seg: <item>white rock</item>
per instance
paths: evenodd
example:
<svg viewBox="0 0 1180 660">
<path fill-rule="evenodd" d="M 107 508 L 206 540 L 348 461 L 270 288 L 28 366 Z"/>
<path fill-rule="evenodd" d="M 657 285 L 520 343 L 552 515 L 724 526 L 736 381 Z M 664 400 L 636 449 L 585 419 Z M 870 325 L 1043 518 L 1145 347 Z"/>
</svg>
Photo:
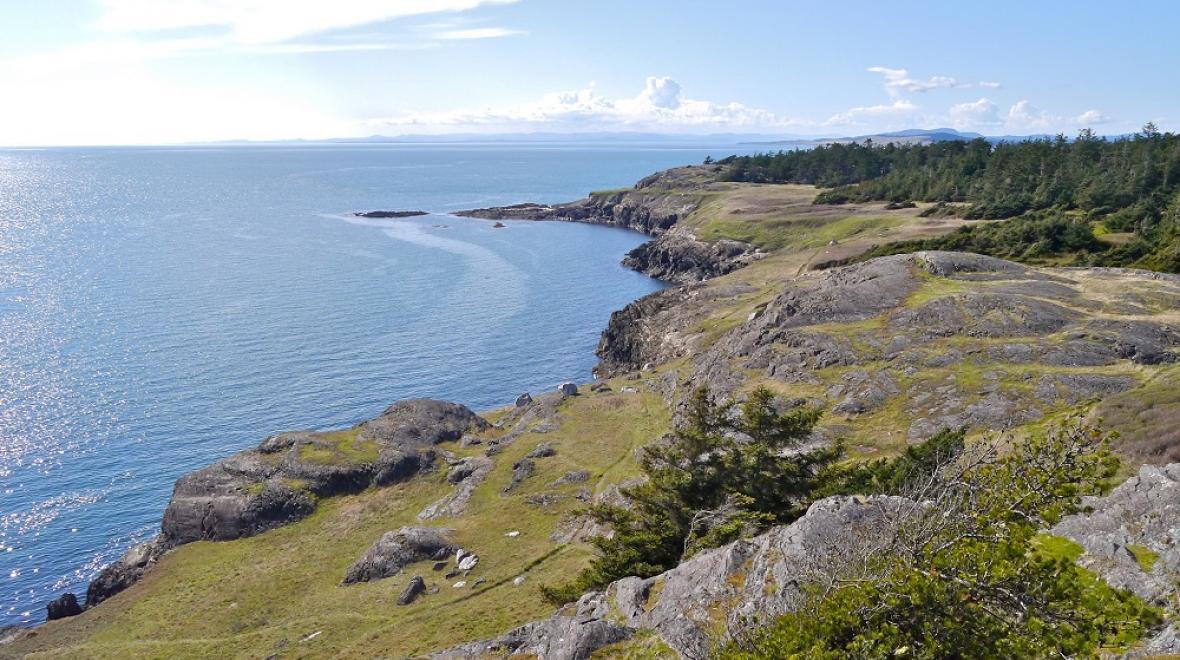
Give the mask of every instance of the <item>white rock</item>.
<svg viewBox="0 0 1180 660">
<path fill-rule="evenodd" d="M 457 588 L 456 589 L 465 587 L 467 583 L 466 581 L 461 581 L 454 583 L 453 588 Z"/>
<path fill-rule="evenodd" d="M 472 554 L 468 554 L 460 560 L 457 566 L 459 570 L 464 571 L 471 570 L 478 564 L 479 558 L 477 555 Z"/>
<path fill-rule="evenodd" d="M 513 581 L 514 586 L 518 586 L 522 585 L 525 581 L 525 577 L 523 576 L 517 576 Z"/>
<path fill-rule="evenodd" d="M 516 530 L 508 532 L 504 535 L 511 538 L 515 538 L 519 536 L 520 536 L 521 532 L 517 530 Z"/>
</svg>

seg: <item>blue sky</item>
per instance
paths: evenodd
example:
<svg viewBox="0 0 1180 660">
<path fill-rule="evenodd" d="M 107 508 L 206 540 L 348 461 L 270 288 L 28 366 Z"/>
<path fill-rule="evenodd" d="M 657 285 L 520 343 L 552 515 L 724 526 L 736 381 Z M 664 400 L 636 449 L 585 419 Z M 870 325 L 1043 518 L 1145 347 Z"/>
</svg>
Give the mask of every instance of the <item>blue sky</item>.
<svg viewBox="0 0 1180 660">
<path fill-rule="evenodd" d="M 947 126 L 989 134 L 1072 133 L 1085 126 L 1109 134 L 1133 131 L 1149 120 L 1170 129 L 1180 117 L 1180 48 L 1172 34 L 1180 21 L 1180 2 L 871 2 L 539 0 L 60 0 L 49 2 L 0 1 L 0 144 L 149 144 L 228 139 L 318 138 L 377 134 L 632 131 L 698 134 L 736 132 L 806 135 L 846 135 L 913 127 Z"/>
</svg>

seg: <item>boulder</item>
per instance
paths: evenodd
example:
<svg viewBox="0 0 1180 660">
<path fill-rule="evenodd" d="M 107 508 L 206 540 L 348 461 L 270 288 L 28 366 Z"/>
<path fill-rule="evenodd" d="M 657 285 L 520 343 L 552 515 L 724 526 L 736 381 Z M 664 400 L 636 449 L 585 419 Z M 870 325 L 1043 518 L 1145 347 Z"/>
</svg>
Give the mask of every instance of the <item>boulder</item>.
<svg viewBox="0 0 1180 660">
<path fill-rule="evenodd" d="M 424 579 L 419 576 L 415 576 L 409 583 L 401 593 L 397 601 L 398 605 L 407 605 L 411 603 L 421 594 L 426 590 Z"/>
<path fill-rule="evenodd" d="M 515 403 L 515 407 L 525 407 L 533 403 L 533 399 L 529 393 L 523 393 L 516 398 Z"/>
<path fill-rule="evenodd" d="M 502 493 L 507 493 L 513 490 L 518 486 L 534 472 L 536 467 L 535 460 L 528 458 L 524 458 L 514 464 L 512 476 L 510 483 L 503 489 Z"/>
<path fill-rule="evenodd" d="M 479 556 L 474 554 L 470 554 L 465 556 L 458 562 L 457 567 L 460 571 L 469 571 L 475 568 L 475 567 L 479 562 Z"/>
<path fill-rule="evenodd" d="M 47 617 L 49 621 L 80 615 L 83 611 L 74 593 L 66 593 L 47 604 Z"/>
<path fill-rule="evenodd" d="M 140 579 L 145 571 L 153 565 L 167 550 L 167 545 L 162 536 L 158 536 L 149 541 L 132 547 L 117 561 L 104 567 L 94 579 L 89 583 L 86 594 L 86 607 L 92 607 L 129 587 Z"/>
<path fill-rule="evenodd" d="M 558 389 L 563 395 L 568 396 L 572 396 L 578 394 L 578 389 L 577 385 L 571 382 L 565 382 L 558 387 Z"/>
<path fill-rule="evenodd" d="M 419 561 L 429 560 L 437 556 L 444 548 L 448 553 L 452 547 L 444 537 L 444 530 L 420 527 L 403 527 L 395 531 L 387 532 L 372 546 L 348 570 L 343 583 L 349 584 L 386 578 L 399 574 L 406 566 Z"/>
<path fill-rule="evenodd" d="M 546 443 L 540 444 L 526 455 L 526 458 L 545 458 L 555 456 L 557 452 L 550 444 Z"/>
</svg>

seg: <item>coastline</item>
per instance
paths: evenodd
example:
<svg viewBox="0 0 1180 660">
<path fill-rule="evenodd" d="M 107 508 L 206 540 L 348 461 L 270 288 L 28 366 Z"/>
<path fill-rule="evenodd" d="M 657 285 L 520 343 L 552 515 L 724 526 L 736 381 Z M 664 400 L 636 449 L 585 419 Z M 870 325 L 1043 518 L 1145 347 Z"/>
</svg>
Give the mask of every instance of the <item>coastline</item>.
<svg viewBox="0 0 1180 660">
<path fill-rule="evenodd" d="M 165 554 L 178 547 L 198 540 L 222 541 L 250 536 L 298 521 L 314 512 L 316 499 L 354 492 L 374 486 L 383 487 L 433 468 L 437 456 L 430 455 L 429 447 L 413 447 L 411 460 L 348 474 L 335 469 L 326 474 L 314 466 L 304 463 L 293 468 L 292 474 L 257 473 L 255 482 L 227 485 L 221 475 L 202 480 L 201 476 L 224 465 L 237 476 L 257 467 L 250 458 L 291 449 L 294 456 L 319 438 L 330 438 L 341 431 L 281 432 L 262 441 L 260 445 L 179 477 L 161 520 L 161 532 L 149 540 L 133 546 L 116 561 L 103 567 L 88 585 L 83 598 L 67 592 L 46 604 L 52 616 L 33 627 L 11 626 L 6 640 L 15 641 L 23 630 L 33 630 L 46 622 L 76 616 L 137 583 Z M 607 205 L 594 214 L 565 219 L 552 215 L 517 218 L 510 211 L 498 218 L 485 217 L 492 209 L 453 212 L 445 215 L 492 220 L 511 220 L 564 221 L 617 227 L 654 237 L 623 257 L 623 266 L 674 287 L 680 278 L 672 271 L 654 271 L 633 260 L 635 252 L 650 245 L 676 224 L 676 215 L 658 217 L 654 224 L 630 222 L 631 213 L 619 218 L 612 217 L 613 205 Z M 352 431 L 386 423 L 391 414 L 397 418 L 399 406 L 455 406 L 455 413 L 477 428 L 487 428 L 481 417 L 460 404 L 426 399 L 395 401 L 382 416 L 358 423 Z M 360 219 L 398 219 L 431 215 L 425 211 L 375 211 L 350 212 Z M 433 411 L 408 421 L 407 427 L 420 430 L 440 423 L 439 415 Z M 469 427 L 465 422 L 437 437 L 436 441 L 460 438 Z M 275 486 L 274 482 L 295 480 L 322 480 L 313 487 Z M 708 268 L 702 274 L 700 261 L 689 264 L 692 281 L 708 277 Z M 568 205 L 593 207 L 594 194 Z M 326 448 L 323 442 L 315 446 L 330 451 L 339 449 L 338 440 L 333 437 Z M 238 498 L 236 493 L 246 493 L 246 499 L 260 500 L 258 507 Z M 541 208 L 532 203 L 501 208 Z M 198 500 L 181 506 L 180 501 L 187 497 Z M 404 433 L 407 429 L 397 428 L 393 434 Z M 301 463 L 297 457 L 285 463 Z M 557 387 L 559 392 L 570 384 Z M 612 321 L 621 310 L 614 311 Z M 547 395 L 539 393 L 542 402 Z"/>
</svg>

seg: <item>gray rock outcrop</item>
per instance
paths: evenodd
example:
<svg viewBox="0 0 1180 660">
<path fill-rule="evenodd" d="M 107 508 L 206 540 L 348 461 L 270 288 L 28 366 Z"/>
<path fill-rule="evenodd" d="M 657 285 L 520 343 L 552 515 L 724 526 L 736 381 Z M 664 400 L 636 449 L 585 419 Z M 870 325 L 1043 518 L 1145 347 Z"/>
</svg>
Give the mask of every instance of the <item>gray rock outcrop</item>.
<svg viewBox="0 0 1180 660">
<path fill-rule="evenodd" d="M 370 581 L 395 576 L 412 563 L 433 559 L 441 554 L 450 552 L 454 547 L 445 539 L 445 531 L 433 528 L 415 527 L 403 527 L 395 531 L 387 532 L 372 546 L 348 570 L 343 584 Z"/>
<path fill-rule="evenodd" d="M 421 520 L 429 520 L 447 516 L 458 516 L 466 513 L 467 506 L 476 488 L 483 483 L 494 466 L 492 459 L 482 456 L 475 456 L 461 459 L 448 474 L 447 481 L 456 486 L 454 490 L 426 507 L 416 516 Z"/>
<path fill-rule="evenodd" d="M 407 605 L 413 602 L 418 596 L 426 591 L 425 580 L 419 576 L 415 576 L 401 593 L 397 601 L 398 605 Z"/>
<path fill-rule="evenodd" d="M 74 593 L 65 593 L 47 604 L 47 619 L 51 621 L 68 617 L 76 616 L 82 613 L 83 610 Z"/>
<path fill-rule="evenodd" d="M 1177 597 L 1180 580 L 1180 463 L 1161 467 L 1146 465 L 1134 476 L 1103 497 L 1087 498 L 1083 505 L 1088 511 L 1065 518 L 1052 529 L 1052 533 L 1069 538 L 1082 546 L 1085 551 L 1079 563 L 1096 573 L 1113 586 L 1128 589 L 1148 601 L 1163 603 Z"/>
<path fill-rule="evenodd" d="M 168 550 L 196 540 L 229 540 L 252 535 L 299 520 L 314 511 L 316 498 L 358 492 L 372 486 L 386 486 L 432 468 L 436 457 L 435 444 L 460 439 L 464 433 L 487 430 L 489 423 L 461 404 L 426 399 L 400 401 L 387 408 L 382 415 L 346 431 L 326 432 L 303 431 L 278 434 L 263 441 L 256 449 L 245 451 L 179 478 L 161 524 L 161 533 L 153 540 L 130 549 L 120 560 L 103 568 L 88 586 L 86 606 L 93 606 L 131 586 Z"/>
<path fill-rule="evenodd" d="M 386 486 L 433 467 L 436 443 L 457 440 L 466 432 L 484 430 L 489 424 L 462 405 L 440 401 L 421 399 L 394 403 L 378 418 L 362 423 L 342 436 L 340 432 L 289 432 L 267 439 L 256 450 L 246 451 L 180 478 L 163 518 L 162 533 L 170 547 L 197 540 L 226 540 L 248 536 L 301 519 L 314 510 L 314 498 L 359 492 L 370 486 Z"/>
<path fill-rule="evenodd" d="M 137 582 L 148 569 L 167 551 L 168 547 L 160 534 L 151 540 L 132 547 L 117 561 L 104 567 L 94 579 L 89 583 L 86 594 L 86 607 L 93 607 Z"/>
<path fill-rule="evenodd" d="M 713 650 L 714 635 L 718 630 L 735 631 L 754 623 L 763 622 L 797 608 L 804 597 L 804 586 L 819 572 L 844 559 L 845 549 L 875 535 L 890 513 L 913 503 L 895 497 L 860 498 L 832 497 L 815 503 L 804 516 L 791 525 L 774 528 L 763 535 L 697 554 L 675 568 L 651 579 L 625 578 L 609 585 L 605 591 L 586 594 L 575 604 L 564 607 L 551 618 L 524 625 L 500 637 L 461 645 L 433 655 L 438 658 L 480 657 L 486 655 L 530 654 L 550 660 L 582 659 L 606 645 L 629 639 L 641 630 L 651 631 L 682 657 L 708 657 Z M 712 618 L 723 611 L 724 623 Z"/>
<path fill-rule="evenodd" d="M 699 282 L 726 274 L 750 264 L 765 255 L 752 245 L 744 242 L 724 239 L 708 242 L 699 240 L 690 233 L 682 231 L 671 231 L 635 248 L 623 258 L 623 265 L 660 280 L 675 283 Z"/>
</svg>

